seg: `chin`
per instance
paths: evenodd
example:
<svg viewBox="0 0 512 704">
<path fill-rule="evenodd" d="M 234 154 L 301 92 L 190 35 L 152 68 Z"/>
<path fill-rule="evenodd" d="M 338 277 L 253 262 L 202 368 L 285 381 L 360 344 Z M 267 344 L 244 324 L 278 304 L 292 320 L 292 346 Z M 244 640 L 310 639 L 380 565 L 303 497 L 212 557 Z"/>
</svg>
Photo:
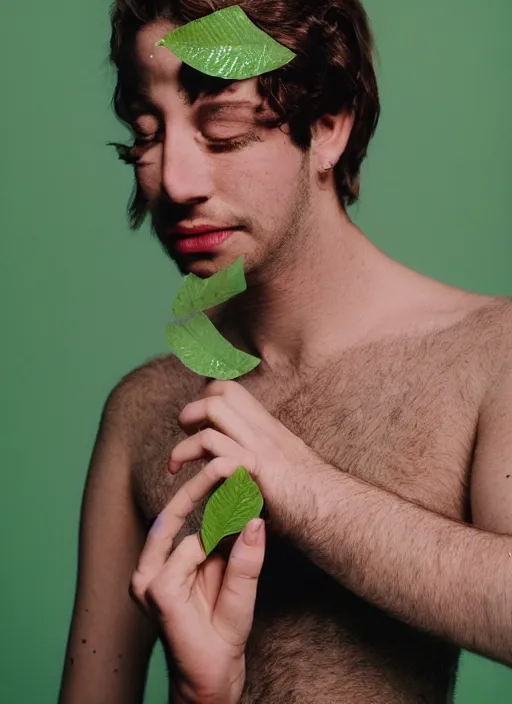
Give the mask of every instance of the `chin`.
<svg viewBox="0 0 512 704">
<path fill-rule="evenodd" d="M 201 253 L 183 256 L 174 254 L 172 258 L 178 268 L 183 275 L 192 273 L 200 278 L 207 278 L 233 264 L 240 256 L 244 256 L 244 269 L 246 273 L 250 267 L 248 264 L 247 255 L 242 252 L 237 253 L 219 252 Z"/>
</svg>

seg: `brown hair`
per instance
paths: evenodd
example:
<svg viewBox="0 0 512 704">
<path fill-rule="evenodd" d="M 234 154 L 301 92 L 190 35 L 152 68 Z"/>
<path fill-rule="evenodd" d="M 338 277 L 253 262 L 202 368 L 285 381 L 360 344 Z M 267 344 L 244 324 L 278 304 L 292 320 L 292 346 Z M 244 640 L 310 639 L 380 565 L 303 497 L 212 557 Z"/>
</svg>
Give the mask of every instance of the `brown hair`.
<svg viewBox="0 0 512 704">
<path fill-rule="evenodd" d="M 345 151 L 334 168 L 336 188 L 341 203 L 346 207 L 358 200 L 360 184 L 360 168 L 377 125 L 380 112 L 379 94 L 372 59 L 374 44 L 368 18 L 359 0 L 221 0 L 116 0 L 111 9 L 112 30 L 110 44 L 110 59 L 117 69 L 117 82 L 113 100 L 115 112 L 121 120 L 126 120 L 126 102 L 133 80 L 131 52 L 135 35 L 140 28 L 158 19 L 181 25 L 237 3 L 258 27 L 297 54 L 296 58 L 284 67 L 258 77 L 260 92 L 279 117 L 279 125 L 289 125 L 291 140 L 305 151 L 310 145 L 312 124 L 325 114 L 335 114 L 345 109 L 354 111 L 354 125 Z M 147 213 L 147 204 L 137 184 L 129 207 L 130 223 L 133 229 L 139 227 Z"/>
</svg>

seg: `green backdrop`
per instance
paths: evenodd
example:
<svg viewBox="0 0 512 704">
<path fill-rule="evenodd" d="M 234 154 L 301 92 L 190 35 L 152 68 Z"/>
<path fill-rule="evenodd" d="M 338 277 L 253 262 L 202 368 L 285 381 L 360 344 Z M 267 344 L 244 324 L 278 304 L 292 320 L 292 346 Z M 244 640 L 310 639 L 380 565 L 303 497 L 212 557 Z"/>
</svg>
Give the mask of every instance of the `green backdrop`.
<svg viewBox="0 0 512 704">
<path fill-rule="evenodd" d="M 164 327 L 170 316 L 170 302 L 179 284 L 177 272 L 145 230 L 135 235 L 128 230 L 124 213 L 132 175 L 103 143 L 124 136 L 109 108 L 112 74 L 105 62 L 108 45 L 108 2 L 26 1 L 2 5 L 0 55 L 3 75 L 1 121 L 2 151 L 0 284 L 2 321 L 1 447 L 2 471 L 0 534 L 2 542 L 0 700 L 6 704 L 55 704 L 74 593 L 79 508 L 85 473 L 103 401 L 120 376 L 153 355 L 165 351 Z M 511 173 L 510 90 L 512 5 L 509 0 L 366 0 L 380 49 L 380 78 L 383 106 L 382 122 L 363 173 L 363 197 L 352 216 L 379 246 L 411 267 L 456 285 L 488 294 L 511 294 Z M 472 655 L 464 657 L 457 704 L 504 704 L 512 701 L 512 671 Z M 146 702 L 157 704 L 165 700 L 162 656 L 158 650 L 152 664 Z"/>
</svg>

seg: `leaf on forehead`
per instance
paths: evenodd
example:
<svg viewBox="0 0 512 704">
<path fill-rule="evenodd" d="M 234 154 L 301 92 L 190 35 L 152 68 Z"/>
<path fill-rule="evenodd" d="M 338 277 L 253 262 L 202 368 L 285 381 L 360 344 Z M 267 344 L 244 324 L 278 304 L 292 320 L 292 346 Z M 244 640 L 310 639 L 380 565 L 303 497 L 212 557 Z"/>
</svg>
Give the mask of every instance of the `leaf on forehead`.
<svg viewBox="0 0 512 704">
<path fill-rule="evenodd" d="M 257 484 L 253 481 L 245 468 L 240 466 L 213 494 L 208 501 L 205 508 L 201 530 L 201 537 L 206 554 L 208 555 L 224 537 L 241 532 L 249 520 L 259 516 L 263 506 L 263 498 Z"/>
<path fill-rule="evenodd" d="M 243 264 L 245 258 L 239 257 L 233 264 L 226 268 L 205 279 L 201 279 L 192 273 L 186 276 L 181 287 L 176 295 L 172 305 L 173 314 L 178 317 L 186 316 L 215 306 L 246 290 L 247 286 L 245 280 Z"/>
<path fill-rule="evenodd" d="M 158 42 L 157 46 L 165 46 L 184 63 L 205 74 L 225 79 L 238 80 L 251 78 L 279 68 L 289 63 L 296 55 L 256 26 L 239 6 L 235 5 L 217 11 L 207 16 L 190 22 L 171 32 Z"/>
<path fill-rule="evenodd" d="M 261 360 L 236 348 L 224 338 L 205 314 L 200 312 L 186 321 L 171 323 L 167 329 L 167 341 L 171 349 L 184 365 L 198 374 L 220 380 L 231 380 L 243 375 L 254 369 L 259 364 Z"/>
</svg>

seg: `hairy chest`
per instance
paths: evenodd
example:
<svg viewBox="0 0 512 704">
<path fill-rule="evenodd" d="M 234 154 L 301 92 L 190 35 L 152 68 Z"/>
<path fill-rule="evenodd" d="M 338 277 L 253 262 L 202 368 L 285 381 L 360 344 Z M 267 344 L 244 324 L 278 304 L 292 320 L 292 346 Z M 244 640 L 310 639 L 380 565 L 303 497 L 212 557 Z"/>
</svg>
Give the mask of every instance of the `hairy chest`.
<svg viewBox="0 0 512 704">
<path fill-rule="evenodd" d="M 482 385 L 473 364 L 447 347 L 417 343 L 413 346 L 369 351 L 346 356 L 298 381 L 272 377 L 263 378 L 249 374 L 240 381 L 270 413 L 301 438 L 327 462 L 344 471 L 434 511 L 454 518 L 465 519 L 469 517 L 467 491 Z M 182 469 L 177 479 L 172 479 L 167 472 L 168 457 L 172 449 L 185 435 L 177 423 L 177 415 L 186 404 L 201 394 L 205 380 L 184 375 L 173 391 L 165 393 L 147 410 L 140 437 L 140 448 L 133 475 L 136 498 L 146 520 L 151 522 L 184 481 L 205 465 L 205 461 L 191 462 Z M 190 517 L 188 531 L 198 530 L 201 511 Z"/>
</svg>

